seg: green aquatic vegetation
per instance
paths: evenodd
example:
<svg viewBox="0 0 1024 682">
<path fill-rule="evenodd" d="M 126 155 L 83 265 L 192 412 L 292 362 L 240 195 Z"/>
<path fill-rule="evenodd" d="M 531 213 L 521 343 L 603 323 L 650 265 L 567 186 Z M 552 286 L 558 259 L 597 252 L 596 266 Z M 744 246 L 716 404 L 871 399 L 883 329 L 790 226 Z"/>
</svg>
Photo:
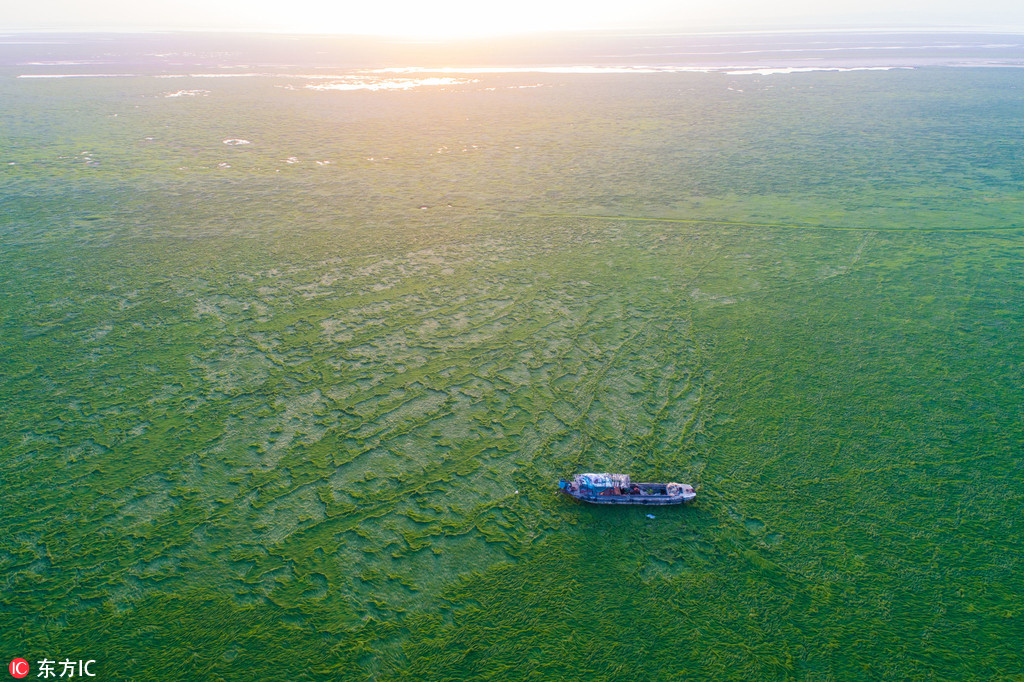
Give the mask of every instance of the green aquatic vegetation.
<svg viewBox="0 0 1024 682">
<path fill-rule="evenodd" d="M 108 676 L 297 679 L 618 679 L 635 657 L 663 677 L 986 678 L 1019 676 L 1020 555 L 1021 328 L 1020 140 L 1014 75 L 995 70 L 912 71 L 748 77 L 740 94 L 722 74 L 552 76 L 510 98 L 501 77 L 445 92 L 323 93 L 284 90 L 274 79 L 219 80 L 208 98 L 166 101 L 162 80 L 3 82 L 0 109 L 12 124 L 2 149 L 16 164 L 0 171 L 2 502 L 3 646 L 27 657 L 89 651 Z M 682 510 L 593 509 L 555 495 L 556 477 L 583 469 L 622 470 L 648 480 L 686 480 L 698 486 L 698 503 Z"/>
</svg>

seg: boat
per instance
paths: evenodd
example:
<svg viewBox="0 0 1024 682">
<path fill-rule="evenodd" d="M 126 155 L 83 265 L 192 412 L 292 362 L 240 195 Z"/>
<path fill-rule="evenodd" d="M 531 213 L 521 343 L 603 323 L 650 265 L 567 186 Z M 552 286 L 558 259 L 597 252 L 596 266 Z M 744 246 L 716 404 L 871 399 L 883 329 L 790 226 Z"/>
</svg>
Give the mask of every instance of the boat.
<svg viewBox="0 0 1024 682">
<path fill-rule="evenodd" d="M 581 501 L 596 504 L 629 505 L 673 505 L 691 502 L 697 497 L 692 485 L 672 482 L 668 483 L 632 482 L 628 474 L 592 473 L 580 473 L 568 480 L 562 477 L 559 481 L 560 492 Z"/>
</svg>

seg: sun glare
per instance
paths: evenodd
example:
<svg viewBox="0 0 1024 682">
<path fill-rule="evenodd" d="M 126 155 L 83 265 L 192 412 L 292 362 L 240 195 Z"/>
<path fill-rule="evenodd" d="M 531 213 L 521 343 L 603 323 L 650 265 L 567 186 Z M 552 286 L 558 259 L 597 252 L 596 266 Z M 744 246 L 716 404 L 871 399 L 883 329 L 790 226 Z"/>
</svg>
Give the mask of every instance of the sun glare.
<svg viewBox="0 0 1024 682">
<path fill-rule="evenodd" d="M 609 2 L 578 3 L 574 2 L 552 4 L 536 0 L 514 3 L 485 3 L 469 0 L 449 0 L 433 3 L 411 2 L 406 0 L 378 5 L 369 4 L 359 7 L 326 7 L 303 20 L 302 30 L 315 32 L 373 34 L 427 40 L 473 38 L 543 31 L 594 28 L 607 18 L 613 5 Z"/>
</svg>

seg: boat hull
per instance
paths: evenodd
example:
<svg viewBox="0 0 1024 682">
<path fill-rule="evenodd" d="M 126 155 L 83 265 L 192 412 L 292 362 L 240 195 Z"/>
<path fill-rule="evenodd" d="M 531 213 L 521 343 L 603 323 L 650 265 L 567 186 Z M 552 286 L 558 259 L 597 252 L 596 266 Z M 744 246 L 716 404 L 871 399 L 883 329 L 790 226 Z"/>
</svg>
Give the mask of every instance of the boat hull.
<svg viewBox="0 0 1024 682">
<path fill-rule="evenodd" d="M 656 506 L 677 505 L 695 501 L 696 493 L 692 486 L 676 482 L 664 483 L 633 483 L 627 474 L 597 473 L 576 474 L 570 481 L 562 477 L 558 483 L 560 492 L 579 501 L 590 504 L 611 505 Z"/>
<path fill-rule="evenodd" d="M 559 492 L 580 501 L 592 504 L 611 505 L 665 506 L 670 505 L 677 505 L 691 502 L 696 498 L 695 494 L 666 495 L 662 494 L 648 495 L 643 494 L 635 495 L 590 495 L 571 492 L 563 489 Z"/>
</svg>

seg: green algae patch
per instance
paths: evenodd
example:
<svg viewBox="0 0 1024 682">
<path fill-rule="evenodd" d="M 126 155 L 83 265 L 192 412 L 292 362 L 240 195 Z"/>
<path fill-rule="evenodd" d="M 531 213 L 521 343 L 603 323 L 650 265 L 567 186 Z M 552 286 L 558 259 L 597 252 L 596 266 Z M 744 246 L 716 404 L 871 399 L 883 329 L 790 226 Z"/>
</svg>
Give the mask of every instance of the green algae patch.
<svg viewBox="0 0 1024 682">
<path fill-rule="evenodd" d="M 160 79 L 0 83 L 0 110 L 13 124 L 3 145 L 16 164 L 0 173 L 0 420 L 2 647 L 30 659 L 88 656 L 112 679 L 618 679 L 637 674 L 632 660 L 660 678 L 1009 678 L 1021 674 L 1020 473 L 1022 350 L 1017 99 L 1012 73 L 924 70 L 750 81 L 741 96 L 723 74 L 544 75 L 549 87 L 496 98 L 497 75 L 448 92 L 334 93 L 289 90 L 272 78 L 216 79 L 207 98 L 165 101 Z M 694 506 L 656 511 L 589 508 L 556 495 L 557 477 L 580 470 L 626 471 L 638 479 L 690 481 L 699 491 Z"/>
</svg>

